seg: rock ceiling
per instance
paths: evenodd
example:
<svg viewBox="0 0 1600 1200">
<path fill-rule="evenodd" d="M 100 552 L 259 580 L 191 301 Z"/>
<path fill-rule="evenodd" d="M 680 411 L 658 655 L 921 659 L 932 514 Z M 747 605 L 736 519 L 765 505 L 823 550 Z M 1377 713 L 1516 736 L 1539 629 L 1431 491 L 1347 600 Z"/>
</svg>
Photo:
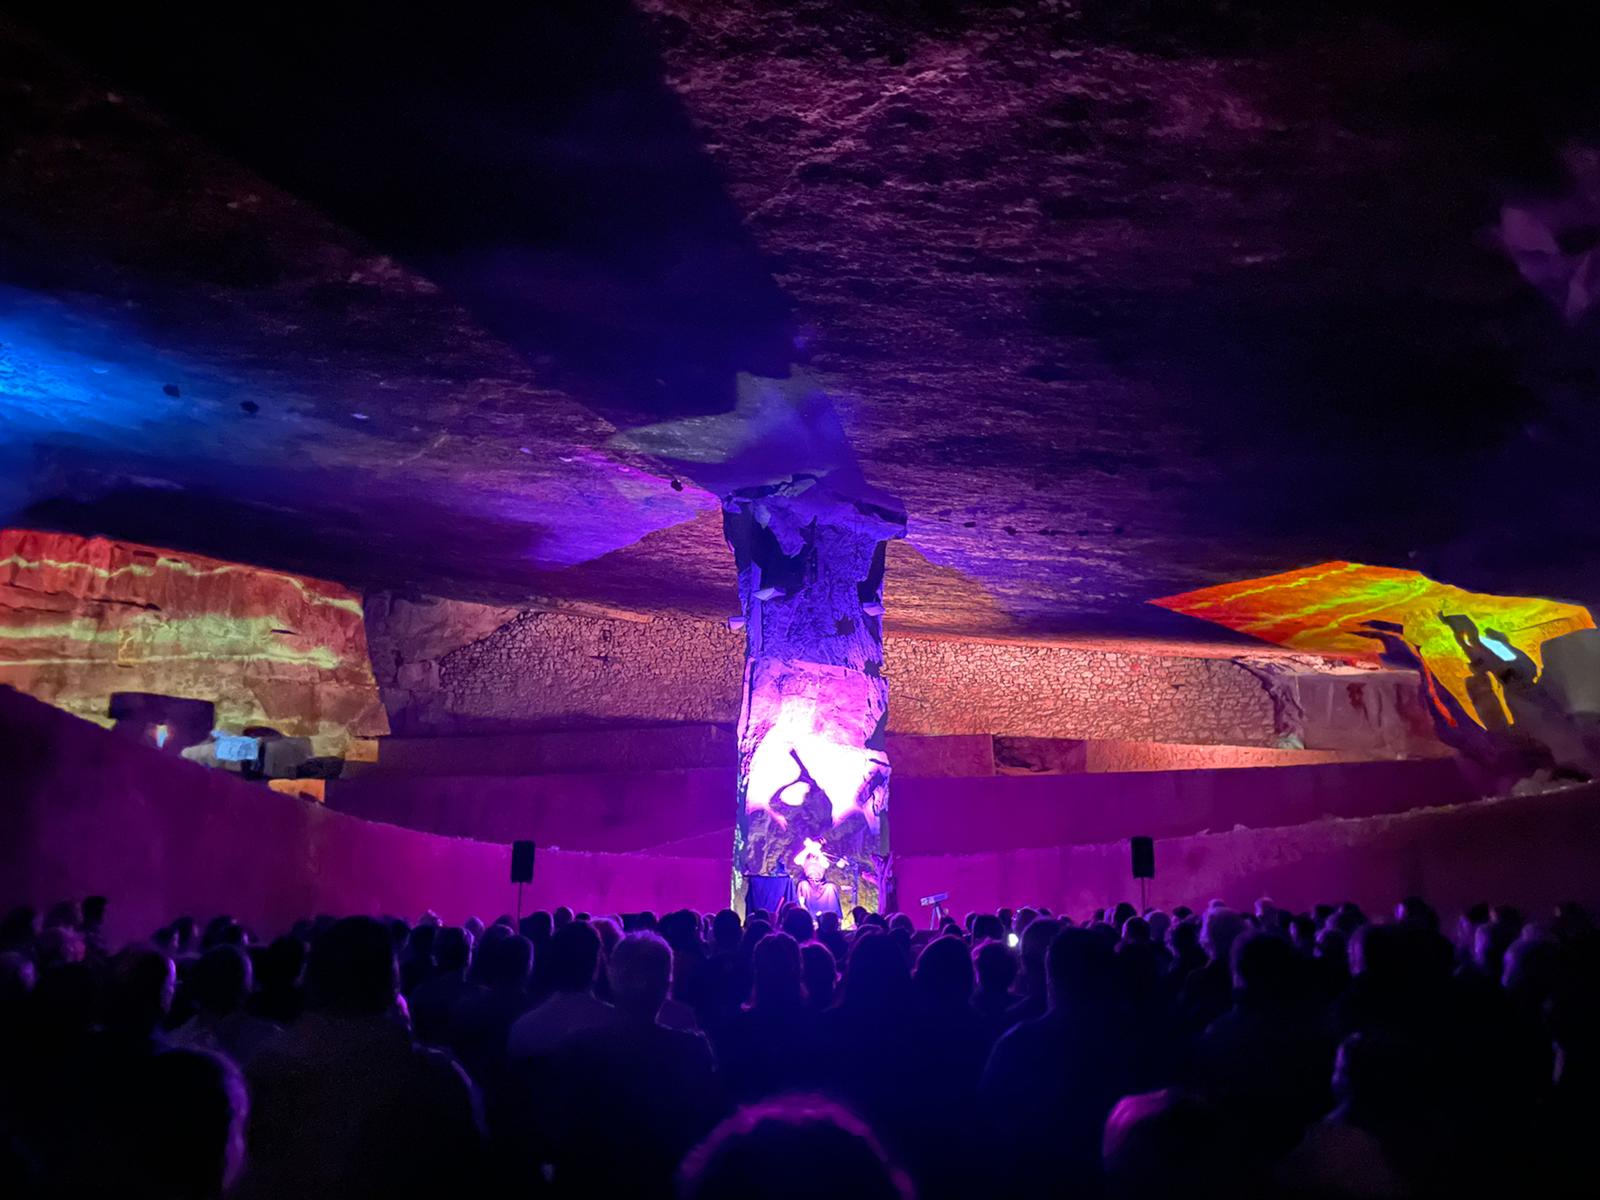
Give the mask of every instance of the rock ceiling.
<svg viewBox="0 0 1600 1200">
<path fill-rule="evenodd" d="M 1586 264 L 1600 232 L 1591 145 L 1600 144 L 1600 91 L 1586 60 L 1582 5 L 1551 4 L 1543 20 L 1420 4 L 1410 24 L 1379 3 L 1014 4 L 570 0 L 458 23 L 357 6 L 317 24 L 176 5 L 87 26 L 51 5 L 16 5 L 1 31 L 0 515 L 9 523 L 116 535 L 377 586 L 512 602 L 536 594 L 721 616 L 737 606 L 710 476 L 645 455 L 647 427 L 737 420 L 743 378 L 799 372 L 827 402 L 868 480 L 907 504 L 910 536 L 890 556 L 890 624 L 970 634 L 1207 636 L 1194 620 L 1148 606 L 1150 598 L 1335 558 L 1414 568 L 1465 587 L 1600 601 L 1600 378 Z"/>
</svg>

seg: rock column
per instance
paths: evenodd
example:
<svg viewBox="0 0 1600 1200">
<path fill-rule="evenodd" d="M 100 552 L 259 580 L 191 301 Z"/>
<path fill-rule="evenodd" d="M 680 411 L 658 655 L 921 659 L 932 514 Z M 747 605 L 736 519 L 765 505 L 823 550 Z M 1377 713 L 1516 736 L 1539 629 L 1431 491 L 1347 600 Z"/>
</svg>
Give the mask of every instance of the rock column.
<svg viewBox="0 0 1600 1200">
<path fill-rule="evenodd" d="M 739 771 L 733 888 L 734 907 L 744 912 L 750 886 L 782 892 L 784 877 L 800 885 L 806 855 L 833 888 L 847 917 L 854 905 L 880 912 L 893 902 L 887 816 L 889 768 L 885 747 L 888 685 L 882 674 L 882 588 L 887 541 L 905 533 L 905 514 L 890 503 L 859 500 L 835 492 L 825 480 L 801 475 L 777 485 L 743 489 L 724 499 L 724 530 L 737 564 L 747 646 L 738 737 Z"/>
</svg>

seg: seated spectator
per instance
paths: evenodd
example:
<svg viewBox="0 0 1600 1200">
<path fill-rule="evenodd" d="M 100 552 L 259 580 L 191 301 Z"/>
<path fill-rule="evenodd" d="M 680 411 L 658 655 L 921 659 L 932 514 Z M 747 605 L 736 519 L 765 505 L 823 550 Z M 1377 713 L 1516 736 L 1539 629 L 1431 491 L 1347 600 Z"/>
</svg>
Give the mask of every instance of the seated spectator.
<svg viewBox="0 0 1600 1200">
<path fill-rule="evenodd" d="M 432 976 L 435 970 L 434 949 L 437 932 L 437 924 L 423 923 L 409 930 L 400 958 L 401 980 L 401 992 L 408 996 L 423 982 Z"/>
<path fill-rule="evenodd" d="M 795 905 L 789 907 L 780 915 L 778 927 L 799 945 L 811 941 L 815 933 L 815 924 L 811 913 L 801 906 Z"/>
<path fill-rule="evenodd" d="M 907 1020 L 913 1005 L 908 957 L 895 937 L 875 928 L 859 932 L 847 959 L 837 1000 L 822 1019 L 822 1043 L 827 1049 L 831 1091 L 863 1116 L 896 1151 L 914 1136 L 918 1112 L 904 1101 L 906 1082 L 912 1075 L 921 1049 L 912 1020 Z"/>
<path fill-rule="evenodd" d="M 972 1002 L 986 1036 L 991 1044 L 1012 1025 L 1007 1015 L 1014 1001 L 1011 990 L 1019 970 L 1016 953 L 1002 941 L 986 941 L 972 951 L 977 985 Z"/>
<path fill-rule="evenodd" d="M 506 1051 L 512 1026 L 529 1008 L 528 988 L 533 966 L 533 943 L 508 929 L 502 937 L 487 937 L 479 956 L 479 986 L 465 989 L 451 1010 L 448 1027 L 449 1046 L 473 1082 L 482 1090 L 491 1105 L 501 1096 L 505 1082 Z"/>
<path fill-rule="evenodd" d="M 1046 1180 L 1060 1195 L 1091 1194 L 1099 1188 L 1102 1131 L 1113 1104 L 1135 1084 L 1130 1072 L 1131 1046 L 1115 1015 L 1113 954 L 1101 939 L 1087 929 L 1065 929 L 1052 942 L 1047 953 L 1048 1009 L 1044 1015 L 1021 1023 L 1002 1037 L 995 1047 L 982 1078 L 980 1101 L 998 1165 L 1003 1165 L 1006 1186 L 993 1189 L 996 1193 L 1017 1194 L 1025 1187 Z"/>
<path fill-rule="evenodd" d="M 1103 1150 L 1106 1195 L 1114 1200 L 1167 1200 L 1175 1196 L 1257 1195 L 1254 1180 L 1240 1152 L 1250 1141 L 1239 1125 L 1207 1102 L 1182 1092 L 1167 1090 L 1125 1097 L 1117 1103 L 1106 1122 Z"/>
<path fill-rule="evenodd" d="M 245 1002 L 252 988 L 252 971 L 249 957 L 237 945 L 218 945 L 205 952 L 195 964 L 187 985 L 196 1014 L 167 1037 L 174 1047 L 220 1053 L 239 1066 L 247 1066 L 257 1053 L 278 1035 L 278 1027 L 246 1012 Z"/>
<path fill-rule="evenodd" d="M 1331 1086 L 1337 1102 L 1332 1112 L 1311 1128 L 1277 1170 L 1277 1183 L 1288 1195 L 1338 1197 L 1395 1197 L 1415 1194 L 1418 1179 L 1409 1178 L 1404 1163 L 1422 1167 L 1418 1152 L 1426 1131 L 1414 1120 L 1423 1110 L 1415 1106 L 1422 1097 L 1412 1073 L 1423 1066 L 1409 1046 L 1389 1039 L 1355 1034 L 1339 1045 Z"/>
<path fill-rule="evenodd" d="M 313 944 L 308 965 L 309 1011 L 251 1063 L 247 1074 L 251 1095 L 247 1165 L 236 1195 L 307 1200 L 437 1193 L 467 1187 L 476 1178 L 482 1133 L 469 1081 L 449 1057 L 413 1047 L 405 1030 L 392 1019 L 398 994 L 398 968 L 389 929 L 371 918 L 353 917 L 337 922 Z"/>
<path fill-rule="evenodd" d="M 713 953 L 730 954 L 737 952 L 742 930 L 742 923 L 737 913 L 730 909 L 725 908 L 717 912 L 712 920 L 711 935 Z"/>
<path fill-rule="evenodd" d="M 513 1061 L 547 1057 L 576 1036 L 613 1026 L 619 1019 L 616 1009 L 594 997 L 593 988 L 600 957 L 601 939 L 592 924 L 572 921 L 550 937 L 548 979 L 553 990 L 551 996 L 539 1006 L 519 1017 L 510 1028 L 506 1051 Z"/>
<path fill-rule="evenodd" d="M 256 989 L 247 1002 L 247 1010 L 256 1017 L 284 1027 L 297 1020 L 304 1008 L 304 991 L 302 980 L 307 952 L 306 943 L 297 936 L 286 935 L 276 939 L 252 958 Z"/>
<path fill-rule="evenodd" d="M 1115 946 L 1119 974 L 1126 996 L 1142 1008 L 1141 1018 L 1159 1020 L 1158 1010 L 1163 1003 L 1162 986 L 1171 965 L 1171 956 L 1166 947 L 1155 939 L 1150 925 L 1144 918 L 1132 917 L 1123 925 L 1120 938 Z"/>
<path fill-rule="evenodd" d="M 462 927 L 445 927 L 438 930 L 433 939 L 435 969 L 432 976 L 415 985 L 407 996 L 413 1031 L 418 1041 L 429 1045 L 442 1046 L 447 1044 L 451 1014 L 470 988 L 467 978 L 472 964 L 473 950 L 470 934 Z"/>
<path fill-rule="evenodd" d="M 1184 982 L 1179 999 L 1180 1018 L 1186 1030 L 1198 1034 L 1231 1006 L 1233 983 L 1229 957 L 1233 941 L 1244 932 L 1245 922 L 1238 913 L 1219 904 L 1208 908 L 1201 922 L 1199 943 L 1206 956 L 1205 965 L 1190 973 Z"/>
<path fill-rule="evenodd" d="M 1175 999 L 1179 997 L 1186 981 L 1195 971 L 1206 965 L 1207 957 L 1200 945 L 1200 921 L 1191 915 L 1176 917 L 1168 929 L 1166 943 L 1171 959 L 1168 971 L 1169 988 Z"/>
<path fill-rule="evenodd" d="M 1440 923 L 1438 915 L 1420 896 L 1408 896 L 1396 906 L 1395 919 L 1397 923 L 1419 927 L 1431 933 L 1440 933 Z"/>
<path fill-rule="evenodd" d="M 198 1049 L 180 1049 L 151 1058 L 139 1071 L 135 1093 L 118 1128 L 120 1150 L 115 1188 L 125 1195 L 173 1200 L 219 1200 L 238 1179 L 245 1161 L 245 1128 L 248 1111 L 246 1088 L 238 1069 L 224 1057 Z M 221 945 L 208 952 L 239 950 L 235 945 Z"/>
<path fill-rule="evenodd" d="M 1003 941 L 1006 934 L 1006 929 L 998 914 L 977 914 L 974 919 L 971 929 L 970 942 L 974 945 L 988 940 Z"/>
<path fill-rule="evenodd" d="M 1167 934 L 1173 923 L 1173 918 L 1162 910 L 1154 909 L 1143 915 L 1150 933 L 1150 940 L 1160 946 L 1167 947 Z"/>
<path fill-rule="evenodd" d="M 1042 1016 L 1048 1008 L 1048 988 L 1046 962 L 1047 953 L 1061 929 L 1059 923 L 1049 917 L 1039 917 L 1029 922 L 1021 936 L 1020 947 L 1021 969 L 1014 987 L 1018 997 L 1007 1015 L 1008 1023 L 1013 1025 Z"/>
<path fill-rule="evenodd" d="M 830 1008 L 834 1001 L 838 982 L 837 960 L 826 944 L 819 940 L 801 946 L 802 973 L 807 1007 L 812 1013 L 820 1013 Z"/>
<path fill-rule="evenodd" d="M 749 1101 L 780 1092 L 821 1086 L 825 1082 L 819 1070 L 816 1017 L 806 1006 L 802 981 L 801 949 L 787 933 L 768 934 L 756 948 L 752 964 L 754 984 L 751 999 L 727 1026 L 718 1045 L 728 1092 L 736 1101 Z"/>
<path fill-rule="evenodd" d="M 710 950 L 703 967 L 704 975 L 700 990 L 701 1002 L 695 1013 L 698 1026 L 715 1040 L 749 996 L 750 988 L 749 965 L 739 951 L 744 930 L 737 914 L 730 909 L 723 909 L 711 919 Z"/>
<path fill-rule="evenodd" d="M 843 960 L 848 951 L 849 943 L 842 927 L 838 913 L 824 912 L 816 920 L 816 940 L 825 945 L 832 955 L 836 963 Z"/>
<path fill-rule="evenodd" d="M 912 978 L 914 1036 L 919 1052 L 912 1058 L 910 1074 L 901 1082 L 906 1094 L 918 1097 L 919 1126 L 913 1139 L 901 1135 L 900 1154 L 924 1184 L 925 1197 L 966 1197 L 983 1187 L 980 1147 L 967 1135 L 977 1121 L 977 1086 L 994 1041 L 972 1006 L 975 978 L 971 952 L 964 938 L 946 934 L 929 942 L 918 956 Z"/>
<path fill-rule="evenodd" d="M 712 1054 L 703 1036 L 663 1027 L 656 1018 L 671 986 L 672 954 L 664 939 L 643 930 L 624 937 L 610 956 L 607 973 L 619 1020 L 614 1026 L 578 1035 L 558 1049 L 550 1077 L 551 1086 L 565 1099 L 548 1130 L 551 1176 L 564 1196 L 647 1197 L 670 1195 L 674 1171 L 688 1149 L 703 1136 L 715 1117 L 716 1101 Z M 625 1148 L 616 1143 L 616 1130 L 628 1130 Z"/>
<path fill-rule="evenodd" d="M 870 1129 L 851 1113 L 832 1102 L 818 1098 L 790 1096 L 741 1109 L 718 1126 L 705 1142 L 688 1155 L 680 1172 L 679 1197 L 690 1200 L 816 1200 L 819 1181 L 837 1182 L 853 1200 L 914 1200 L 910 1182 L 890 1161 Z"/>
<path fill-rule="evenodd" d="M 1307 1126 L 1328 1108 L 1334 1048 L 1323 1010 L 1302 959 L 1287 941 L 1273 933 L 1247 933 L 1233 941 L 1230 957 L 1234 984 L 1234 1006 L 1207 1027 L 1196 1050 L 1200 1086 L 1238 1120 L 1253 1130 L 1252 1150 L 1273 1160 L 1297 1145 Z"/>
<path fill-rule="evenodd" d="M 657 929 L 658 934 L 667 942 L 674 955 L 673 988 L 661 1021 L 671 1027 L 692 1030 L 698 1028 L 697 1013 L 708 1006 L 706 991 L 709 982 L 705 971 L 707 956 L 701 933 L 699 916 L 691 910 L 684 909 L 671 912 L 662 917 Z"/>
<path fill-rule="evenodd" d="M 103 1054 L 138 1057 L 158 1053 L 168 1047 L 160 1031 L 174 998 L 176 979 L 174 963 L 166 954 L 152 948 L 132 947 L 121 952 L 113 961 L 102 1034 Z"/>
</svg>

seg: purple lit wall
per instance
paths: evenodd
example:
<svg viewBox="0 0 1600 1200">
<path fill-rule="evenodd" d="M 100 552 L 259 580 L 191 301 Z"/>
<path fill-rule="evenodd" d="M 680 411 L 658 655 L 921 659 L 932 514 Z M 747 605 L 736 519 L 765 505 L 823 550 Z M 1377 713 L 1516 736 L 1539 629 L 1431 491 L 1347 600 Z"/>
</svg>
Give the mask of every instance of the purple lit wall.
<svg viewBox="0 0 1600 1200">
<path fill-rule="evenodd" d="M 283 931 L 297 918 L 324 912 L 417 915 L 430 908 L 452 923 L 476 915 L 487 921 L 514 908 L 507 844 L 446 837 L 364 820 L 149 749 L 0 686 L 0 758 L 8 769 L 7 795 L 0 807 L 0 909 L 23 902 L 40 908 L 63 898 L 103 893 L 112 899 L 110 936 L 117 942 L 141 938 L 178 915 L 230 913 L 267 937 Z M 547 909 L 563 903 L 598 913 L 719 907 L 726 897 L 726 858 L 541 850 L 525 907 Z"/>
</svg>

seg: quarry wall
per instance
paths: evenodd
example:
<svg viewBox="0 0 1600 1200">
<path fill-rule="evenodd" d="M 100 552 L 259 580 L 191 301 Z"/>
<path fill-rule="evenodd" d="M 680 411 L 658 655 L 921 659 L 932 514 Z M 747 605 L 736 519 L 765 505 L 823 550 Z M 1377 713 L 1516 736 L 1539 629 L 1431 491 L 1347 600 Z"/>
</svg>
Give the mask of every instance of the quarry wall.
<svg viewBox="0 0 1600 1200">
<path fill-rule="evenodd" d="M 1385 671 L 1326 674 L 1347 669 L 1331 662 L 1282 660 L 1267 670 L 1247 659 L 1188 652 L 898 635 L 886 637 L 884 670 L 891 683 L 890 726 L 895 732 L 937 735 L 980 733 L 1015 736 L 1378 750 L 1398 754 L 1431 736 L 1412 678 Z M 464 602 L 372 592 L 366 599 L 368 635 L 376 676 L 396 733 L 441 735 L 498 732 L 574 723 L 736 722 L 743 660 L 742 634 L 710 621 L 562 607 L 502 608 Z"/>
</svg>

